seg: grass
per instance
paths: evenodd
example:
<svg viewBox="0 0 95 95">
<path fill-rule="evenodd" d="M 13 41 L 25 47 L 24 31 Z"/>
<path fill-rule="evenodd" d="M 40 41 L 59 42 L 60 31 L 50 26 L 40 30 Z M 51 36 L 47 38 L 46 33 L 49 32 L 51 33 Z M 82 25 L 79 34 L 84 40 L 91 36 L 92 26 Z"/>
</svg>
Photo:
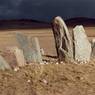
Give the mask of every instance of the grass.
<svg viewBox="0 0 95 95">
<path fill-rule="evenodd" d="M 10 95 L 14 94 L 12 92 L 17 93 L 13 95 L 95 95 L 95 65 L 92 61 L 91 63 L 85 64 L 75 64 L 71 63 L 57 64 L 49 64 L 45 65 L 35 64 L 27 65 L 26 67 L 22 68 L 18 71 L 17 72 L 11 71 L 0 72 L 0 89 L 2 89 L 3 89 L 2 91 L 0 90 L 0 93 L 2 93 L 6 92 L 6 93 L 7 94 L 0 94 L 0 95 L 7 95 L 8 92 L 10 92 L 10 93 L 9 95 Z M 7 89 L 8 91 L 6 91 Z M 10 88 L 12 89 L 9 89 Z"/>
</svg>

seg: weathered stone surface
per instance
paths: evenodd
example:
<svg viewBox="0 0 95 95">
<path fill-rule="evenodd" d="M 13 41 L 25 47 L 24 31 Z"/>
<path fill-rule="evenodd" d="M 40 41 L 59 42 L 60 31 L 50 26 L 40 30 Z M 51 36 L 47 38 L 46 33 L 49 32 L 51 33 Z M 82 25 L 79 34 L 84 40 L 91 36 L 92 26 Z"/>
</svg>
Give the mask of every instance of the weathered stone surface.
<svg viewBox="0 0 95 95">
<path fill-rule="evenodd" d="M 40 50 L 40 46 L 37 38 L 29 38 L 29 39 L 24 35 L 21 33 L 17 32 L 16 35 L 17 41 L 19 42 L 21 50 L 22 48 L 24 55 L 24 56 L 26 60 L 26 62 L 30 63 L 33 62 L 37 62 L 41 63 L 42 62 L 42 58 Z M 32 44 L 32 45 L 31 46 L 31 44 Z"/>
<path fill-rule="evenodd" d="M 89 41 L 88 40 L 87 36 L 83 27 L 84 26 L 79 25 L 81 26 L 77 26 L 73 29 L 74 37 L 74 44 L 75 48 L 74 46 L 75 52 L 74 51 L 75 56 L 75 60 L 79 61 L 80 62 L 86 62 L 90 61 L 91 53 L 91 45 Z"/>
<path fill-rule="evenodd" d="M 32 38 L 30 39 L 31 41 L 31 46 L 33 54 L 33 59 L 34 57 L 33 61 L 35 62 L 42 63 L 42 55 L 41 54 L 39 42 L 37 37 Z"/>
<path fill-rule="evenodd" d="M 26 62 L 24 58 L 23 51 L 20 49 L 16 47 L 14 47 L 14 54 L 16 58 L 17 62 L 17 65 L 20 67 L 22 67 L 26 65 Z"/>
<path fill-rule="evenodd" d="M 91 57 L 95 57 L 95 37 L 93 40 L 92 38 L 91 44 L 92 50 Z"/>
<path fill-rule="evenodd" d="M 33 53 L 31 48 L 29 44 L 29 42 L 27 36 L 26 36 L 23 34 L 19 32 L 17 32 L 16 35 L 16 37 L 21 49 L 23 50 L 24 56 L 26 60 L 26 62 L 31 63 L 33 58 Z"/>
<path fill-rule="evenodd" d="M 64 59 L 67 60 L 71 60 L 69 61 L 73 60 L 73 47 L 72 36 L 71 36 L 67 27 L 65 23 L 62 18 L 58 16 L 59 17 L 55 17 L 53 21 L 52 27 L 53 29 L 53 33 L 54 35 L 56 48 L 58 57 L 60 61 L 63 61 Z"/>
<path fill-rule="evenodd" d="M 11 70 L 11 67 L 10 66 L 0 54 L 0 70 L 7 70 L 5 69 L 10 70 Z"/>
</svg>

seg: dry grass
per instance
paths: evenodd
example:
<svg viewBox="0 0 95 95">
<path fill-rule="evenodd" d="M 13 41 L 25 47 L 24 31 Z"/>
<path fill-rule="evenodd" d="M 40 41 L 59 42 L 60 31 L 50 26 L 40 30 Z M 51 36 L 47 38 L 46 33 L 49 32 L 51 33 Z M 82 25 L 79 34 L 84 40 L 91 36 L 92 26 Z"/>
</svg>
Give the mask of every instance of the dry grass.
<svg viewBox="0 0 95 95">
<path fill-rule="evenodd" d="M 71 63 L 57 64 L 49 64 L 45 65 L 35 64 L 27 65 L 26 67 L 22 68 L 20 68 L 20 70 L 16 72 L 14 71 L 0 71 L 0 95 L 95 95 L 95 62 L 91 62 L 87 64 L 75 64 Z M 51 29 L 45 29 L 41 30 L 19 30 L 22 32 L 27 35 L 35 37 L 33 36 L 39 37 L 41 48 L 44 48 L 46 54 L 49 55 L 54 55 L 55 57 L 55 49 L 54 40 L 52 34 Z M 8 30 L 10 31 L 5 30 L 5 31 L 0 32 L 0 51 L 1 51 L 2 51 L 1 47 L 14 45 L 18 45 L 17 44 L 13 31 L 20 31 L 18 30 Z M 6 58 L 8 62 L 11 61 L 13 65 L 14 64 L 14 60 L 12 60 L 12 57 L 7 55 L 3 55 L 6 57 L 6 56 L 9 58 Z M 90 33 L 90 35 L 95 34 L 94 32 L 92 33 Z M 0 55 L 1 53 L 3 52 L 0 52 Z"/>
<path fill-rule="evenodd" d="M 38 37 L 39 39 L 41 48 L 44 48 L 46 54 L 49 55 L 55 55 L 56 54 L 55 51 L 55 47 L 53 35 L 52 29 L 48 28 L 43 28 L 45 29 L 11 29 L 7 30 L 9 29 L 1 30 L 0 31 L 0 48 L 2 48 L 10 46 L 18 45 L 18 44 L 15 38 L 15 33 L 13 32 L 19 31 L 23 33 L 29 37 L 29 36 L 34 37 Z M 94 33 L 95 27 L 85 27 L 86 32 L 89 37 L 89 39 L 93 39 L 91 38 L 95 37 L 95 31 Z M 72 28 L 75 28 L 73 27 L 69 27 L 69 30 L 72 31 Z"/>
<path fill-rule="evenodd" d="M 95 95 L 95 64 L 91 62 L 92 63 L 86 64 L 72 64 L 68 63 L 62 64 L 49 64 L 45 65 L 35 64 L 27 65 L 26 67 L 22 68 L 18 71 L 17 72 L 11 71 L 0 72 L 0 95 Z"/>
</svg>

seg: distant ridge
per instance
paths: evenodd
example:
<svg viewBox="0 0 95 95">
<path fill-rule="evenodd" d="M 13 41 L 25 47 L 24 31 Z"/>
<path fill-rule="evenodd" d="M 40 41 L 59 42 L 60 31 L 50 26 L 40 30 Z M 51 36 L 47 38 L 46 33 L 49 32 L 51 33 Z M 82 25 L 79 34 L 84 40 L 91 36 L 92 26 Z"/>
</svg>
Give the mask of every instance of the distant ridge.
<svg viewBox="0 0 95 95">
<path fill-rule="evenodd" d="M 19 20 L 14 19 L 12 20 L 0 20 L 0 29 L 36 29 L 47 28 L 51 28 L 51 25 L 52 21 L 48 23 L 48 22 L 39 21 L 27 19 L 17 19 Z M 80 18 L 74 18 L 66 20 L 65 21 L 68 26 L 84 25 L 87 26 L 95 26 L 95 19 L 93 19 L 78 17 Z"/>
<path fill-rule="evenodd" d="M 19 20 L 0 20 L 0 29 L 33 29 L 37 28 L 35 29 L 40 28 L 49 28 L 50 26 L 50 24 L 46 22 L 33 20 L 25 19 L 21 19 Z"/>
<path fill-rule="evenodd" d="M 95 26 L 95 19 L 87 18 L 81 17 L 77 17 L 79 18 L 75 18 L 69 19 L 65 21 L 68 26 L 83 25 L 88 26 Z"/>
</svg>

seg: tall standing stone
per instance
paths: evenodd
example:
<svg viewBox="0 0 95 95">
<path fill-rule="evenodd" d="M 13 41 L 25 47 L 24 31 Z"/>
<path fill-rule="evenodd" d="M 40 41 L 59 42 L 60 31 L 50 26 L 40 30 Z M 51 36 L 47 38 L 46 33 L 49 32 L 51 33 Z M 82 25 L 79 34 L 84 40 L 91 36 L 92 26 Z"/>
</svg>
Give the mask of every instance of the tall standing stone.
<svg viewBox="0 0 95 95">
<path fill-rule="evenodd" d="M 42 61 L 42 55 L 41 54 L 39 41 L 37 37 L 32 38 L 30 39 L 31 43 L 31 46 L 33 53 L 34 58 L 33 56 L 34 59 L 34 63 L 35 62 L 41 63 Z"/>
<path fill-rule="evenodd" d="M 65 60 L 63 59 L 68 60 L 72 61 L 73 59 L 73 47 L 72 36 L 71 36 L 67 27 L 64 21 L 61 17 L 57 16 L 59 17 L 55 17 L 52 24 L 53 32 L 55 40 L 55 42 L 57 53 L 59 60 L 59 61 L 63 61 Z"/>
<path fill-rule="evenodd" d="M 75 56 L 75 60 L 79 61 L 80 62 L 89 62 L 90 61 L 91 51 L 91 45 L 89 41 L 88 40 L 87 36 L 83 27 L 84 26 L 79 25 L 81 26 L 77 26 L 73 29 L 74 39 L 74 45 L 75 53 L 74 51 Z"/>
<path fill-rule="evenodd" d="M 33 58 L 33 54 L 30 46 L 29 47 L 29 42 L 27 36 L 26 36 L 23 34 L 19 32 L 16 32 L 16 37 L 21 49 L 23 50 L 24 56 L 26 60 L 26 62 L 31 63 Z"/>
<path fill-rule="evenodd" d="M 29 40 L 26 36 L 19 32 L 17 32 L 16 35 L 17 41 L 19 42 L 20 46 L 23 51 L 26 61 L 26 62 L 31 63 L 32 62 L 36 62 L 41 63 L 42 61 L 42 56 L 41 55 L 39 42 L 37 38 L 32 38 Z M 32 45 L 31 46 L 31 44 L 32 44 Z"/>
</svg>

